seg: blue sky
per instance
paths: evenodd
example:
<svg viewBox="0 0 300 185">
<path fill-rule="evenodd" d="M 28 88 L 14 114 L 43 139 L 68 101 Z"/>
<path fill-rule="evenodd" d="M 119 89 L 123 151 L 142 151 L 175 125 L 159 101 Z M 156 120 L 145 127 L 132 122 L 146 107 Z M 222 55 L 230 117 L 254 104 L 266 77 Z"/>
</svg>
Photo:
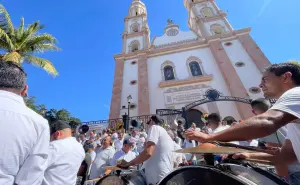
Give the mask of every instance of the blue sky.
<svg viewBox="0 0 300 185">
<path fill-rule="evenodd" d="M 42 70 L 28 65 L 24 65 L 29 76 L 28 83 L 30 87 L 29 95 L 36 96 L 39 102 L 45 104 L 50 108 L 66 108 L 75 116 L 84 121 L 108 119 L 113 80 L 114 64 L 113 54 L 121 52 L 121 36 L 124 26 L 124 19 L 128 12 L 129 7 L 132 0 L 91 0 L 85 1 L 75 0 L 0 0 L 3 5 L 7 8 L 15 25 L 19 24 L 19 19 L 23 16 L 27 24 L 37 20 L 46 26 L 45 31 L 54 35 L 59 41 L 60 52 L 49 52 L 42 55 L 53 62 L 60 74 L 55 79 Z M 300 23 L 298 16 L 300 1 L 296 0 L 281 1 L 277 0 L 216 0 L 220 8 L 228 13 L 228 18 L 234 29 L 252 27 L 252 36 L 270 60 L 274 63 L 294 59 L 300 59 L 299 35 Z M 173 19 L 175 23 L 179 24 L 182 30 L 188 30 L 187 21 L 187 12 L 183 5 L 183 0 L 143 0 L 147 7 L 149 24 L 151 31 L 151 39 L 155 35 L 162 35 L 168 18 Z"/>
</svg>

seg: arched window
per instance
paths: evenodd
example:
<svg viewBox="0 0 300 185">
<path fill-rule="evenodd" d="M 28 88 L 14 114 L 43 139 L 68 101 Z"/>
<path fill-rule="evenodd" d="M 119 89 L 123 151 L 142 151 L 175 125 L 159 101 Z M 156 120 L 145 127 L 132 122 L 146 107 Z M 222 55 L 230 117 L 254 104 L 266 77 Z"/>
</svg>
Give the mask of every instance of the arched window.
<svg viewBox="0 0 300 185">
<path fill-rule="evenodd" d="M 164 74 L 165 81 L 174 80 L 175 79 L 174 70 L 172 66 L 168 65 L 166 66 L 165 66 L 163 70 Z"/>
<path fill-rule="evenodd" d="M 134 41 L 132 41 L 129 47 L 130 52 L 134 52 L 139 50 L 140 45 L 138 41 L 136 40 Z"/>
<path fill-rule="evenodd" d="M 131 32 L 139 32 L 139 24 L 137 23 L 135 23 L 131 25 Z"/>
<path fill-rule="evenodd" d="M 200 11 L 203 17 L 212 17 L 214 14 L 211 8 L 209 7 L 204 7 L 206 8 L 202 8 L 201 11 Z"/>
<path fill-rule="evenodd" d="M 203 75 L 203 74 L 200 67 L 199 63 L 195 61 L 193 61 L 189 63 L 189 66 L 192 76 L 199 76 Z"/>
<path fill-rule="evenodd" d="M 201 60 L 198 57 L 192 56 L 188 58 L 186 64 L 188 71 L 190 75 L 190 77 L 196 77 L 200 76 L 205 75 L 205 74 L 202 64 Z"/>
<path fill-rule="evenodd" d="M 223 27 L 222 26 L 218 24 L 215 24 L 211 26 L 211 31 L 213 35 L 220 35 L 224 33 L 225 32 Z"/>
</svg>

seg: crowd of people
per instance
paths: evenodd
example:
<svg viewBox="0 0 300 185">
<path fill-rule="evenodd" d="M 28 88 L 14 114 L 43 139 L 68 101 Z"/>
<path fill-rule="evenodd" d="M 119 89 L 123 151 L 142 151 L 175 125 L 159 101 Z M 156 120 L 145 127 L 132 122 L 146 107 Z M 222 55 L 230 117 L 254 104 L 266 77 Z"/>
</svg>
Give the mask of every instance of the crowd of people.
<svg viewBox="0 0 300 185">
<path fill-rule="evenodd" d="M 72 129 L 68 123 L 60 120 L 55 121 L 49 128 L 48 121 L 27 107 L 24 102 L 23 97 L 27 94 L 26 75 L 22 68 L 10 62 L 0 62 L 0 134 L 1 138 L 0 143 L 1 154 L 0 159 L 0 184 L 7 185 L 76 185 L 77 176 L 82 176 L 84 180 L 102 178 L 112 173 L 106 166 L 117 166 L 125 169 L 136 166 L 144 174 L 147 185 L 155 185 L 176 168 L 188 165 L 195 165 L 205 161 L 205 157 L 191 154 L 180 154 L 173 151 L 183 148 L 190 148 L 207 142 L 218 141 L 231 142 L 237 145 L 269 148 L 273 151 L 269 153 L 234 154 L 233 159 L 243 159 L 248 158 L 266 160 L 274 162 L 278 175 L 288 178 L 291 184 L 300 184 L 300 125 L 300 66 L 290 63 L 274 64 L 265 70 L 260 86 L 266 97 L 277 99 L 276 103 L 272 106 L 269 101 L 263 98 L 252 101 L 251 105 L 255 116 L 241 122 L 228 124 L 222 121 L 221 116 L 216 113 L 209 113 L 204 128 L 198 128 L 194 122 L 190 128 L 185 130 L 184 122 L 177 121 L 163 129 L 164 120 L 159 115 L 153 115 L 147 123 L 148 130 L 133 128 L 127 132 L 123 129 L 115 130 L 104 129 L 99 133 L 92 131 L 86 134 L 72 134 Z M 229 157 L 224 155 L 223 158 Z"/>
</svg>

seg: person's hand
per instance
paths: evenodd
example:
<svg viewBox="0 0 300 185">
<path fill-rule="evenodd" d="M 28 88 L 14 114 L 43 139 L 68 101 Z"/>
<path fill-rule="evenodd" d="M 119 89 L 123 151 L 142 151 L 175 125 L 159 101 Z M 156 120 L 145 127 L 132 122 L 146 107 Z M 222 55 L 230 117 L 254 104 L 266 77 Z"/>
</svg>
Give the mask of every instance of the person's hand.
<svg viewBox="0 0 300 185">
<path fill-rule="evenodd" d="M 222 154 L 220 155 L 222 158 L 222 160 L 224 160 L 228 158 L 230 156 L 227 154 Z"/>
<path fill-rule="evenodd" d="M 122 160 L 120 164 L 119 164 L 116 166 L 124 169 L 130 168 L 129 167 L 131 166 L 130 163 L 124 160 Z"/>
<path fill-rule="evenodd" d="M 248 153 L 239 153 L 235 154 L 231 157 L 234 159 L 246 159 L 250 158 L 250 154 Z"/>
<path fill-rule="evenodd" d="M 185 133 L 186 138 L 189 140 L 195 140 L 199 142 L 204 143 L 209 141 L 209 135 L 204 133 L 193 130 L 187 130 Z"/>
</svg>

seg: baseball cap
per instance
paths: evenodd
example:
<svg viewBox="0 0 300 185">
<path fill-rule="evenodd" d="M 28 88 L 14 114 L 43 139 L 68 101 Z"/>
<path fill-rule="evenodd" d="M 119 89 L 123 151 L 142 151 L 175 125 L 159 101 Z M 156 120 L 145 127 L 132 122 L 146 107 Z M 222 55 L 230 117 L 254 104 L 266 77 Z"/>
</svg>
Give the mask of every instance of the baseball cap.
<svg viewBox="0 0 300 185">
<path fill-rule="evenodd" d="M 164 122 L 161 116 L 157 115 L 152 115 L 150 119 L 147 123 L 148 124 L 150 124 L 151 119 L 152 120 L 157 124 L 162 124 Z"/>
<path fill-rule="evenodd" d="M 68 122 L 60 120 L 56 120 L 58 121 L 53 122 L 53 124 L 51 124 L 50 129 L 50 133 L 51 135 L 55 133 L 56 131 L 63 130 L 68 128 L 71 129 L 71 127 L 68 123 Z"/>
</svg>

